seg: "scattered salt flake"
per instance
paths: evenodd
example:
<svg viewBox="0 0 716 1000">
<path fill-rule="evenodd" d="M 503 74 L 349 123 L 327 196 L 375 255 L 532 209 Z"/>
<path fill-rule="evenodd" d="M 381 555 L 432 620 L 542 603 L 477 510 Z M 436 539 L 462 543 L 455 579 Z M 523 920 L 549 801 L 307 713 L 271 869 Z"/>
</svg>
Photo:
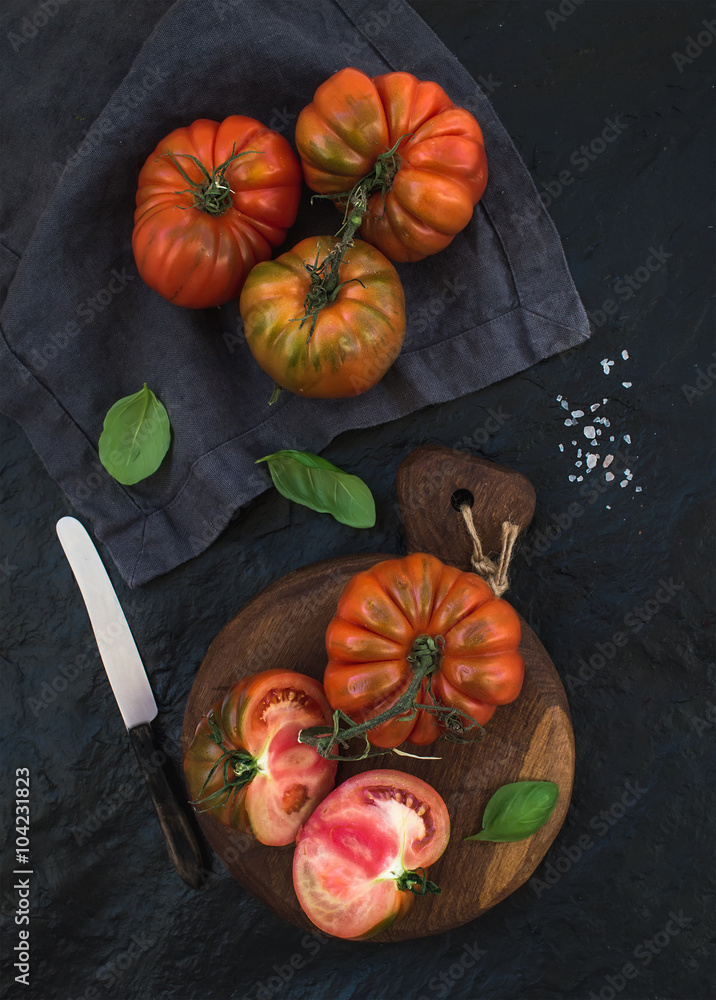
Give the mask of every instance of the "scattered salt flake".
<svg viewBox="0 0 716 1000">
<path fill-rule="evenodd" d="M 560 452 L 564 452 L 564 445 L 561 443 L 558 445 Z"/>
<path fill-rule="evenodd" d="M 568 418 L 564 420 L 564 426 L 572 426 L 576 425 L 576 421 L 570 418 Z"/>
<path fill-rule="evenodd" d="M 624 434 L 623 437 L 624 442 L 628 444 L 631 444 L 631 438 L 629 434 Z"/>
<path fill-rule="evenodd" d="M 594 417 L 594 424 L 601 424 L 606 427 L 610 427 L 611 425 L 610 421 L 605 417 Z"/>
<path fill-rule="evenodd" d="M 629 357 L 629 353 L 627 350 L 623 350 L 621 354 L 622 358 L 622 359 L 627 360 Z"/>
<path fill-rule="evenodd" d="M 628 481 L 629 480 L 625 479 L 620 482 L 620 487 L 624 488 L 625 487 L 628 485 Z"/>
<path fill-rule="evenodd" d="M 588 469 L 594 468 L 597 464 L 599 455 L 592 453 L 587 453 L 586 460 Z"/>
<path fill-rule="evenodd" d="M 583 464 L 584 463 L 580 460 L 579 460 L 575 462 L 575 467 L 577 468 L 581 468 L 581 467 Z"/>
<path fill-rule="evenodd" d="M 576 480 L 576 476 L 574 475 L 568 475 L 570 476 L 568 478 L 570 482 L 574 482 Z"/>
<path fill-rule="evenodd" d="M 609 510 L 611 510 L 611 506 L 610 505 L 606 505 L 606 509 Z"/>
<path fill-rule="evenodd" d="M 582 450 L 580 447 L 577 452 L 577 458 L 581 458 L 582 456 Z"/>
<path fill-rule="evenodd" d="M 608 402 L 608 398 L 603 398 L 602 401 L 603 404 L 606 404 Z"/>
<path fill-rule="evenodd" d="M 603 467 L 606 468 L 610 466 L 614 458 L 614 454 L 608 454 L 604 459 L 603 463 Z"/>
<path fill-rule="evenodd" d="M 562 400 L 560 404 L 562 408 L 567 409 L 569 409 L 568 403 L 566 400 Z"/>
<path fill-rule="evenodd" d="M 610 374 L 610 369 L 614 364 L 614 360 L 609 360 L 606 358 L 600 362 L 604 372 L 606 375 Z"/>
<path fill-rule="evenodd" d="M 642 488 L 641 486 L 637 486 L 636 488 L 635 486 L 635 492 L 642 492 Z"/>
<path fill-rule="evenodd" d="M 591 404 L 590 409 L 592 413 L 596 411 L 600 406 L 601 404 L 597 402 L 598 403 Z"/>
<path fill-rule="evenodd" d="M 556 401 L 561 402 L 561 401 L 563 398 L 561 394 L 556 397 Z"/>
<path fill-rule="evenodd" d="M 578 441 L 574 440 L 570 443 L 574 446 L 576 446 Z"/>
<path fill-rule="evenodd" d="M 580 410 L 574 410 L 576 411 L 571 411 L 571 416 L 574 418 L 580 418 L 580 417 L 584 416 L 584 411 Z"/>
<path fill-rule="evenodd" d="M 598 435 L 601 435 L 602 432 L 601 429 L 597 428 L 596 430 L 596 434 Z"/>
<path fill-rule="evenodd" d="M 614 480 L 615 477 L 613 473 L 609 472 L 608 471 L 605 475 L 605 477 L 606 481 L 610 482 Z"/>
<path fill-rule="evenodd" d="M 582 482 L 583 480 L 583 476 L 581 475 L 579 476 L 578 476 L 576 481 L 578 482 Z"/>
<path fill-rule="evenodd" d="M 614 436 L 610 436 L 610 442 L 614 442 L 615 441 L 615 437 Z"/>
<path fill-rule="evenodd" d="M 632 382 L 630 381 L 624 381 L 626 382 L 622 382 L 623 387 L 627 388 L 631 388 L 632 386 Z"/>
<path fill-rule="evenodd" d="M 583 428 L 583 432 L 586 438 L 595 438 L 595 430 L 594 426 L 588 425 Z"/>
<path fill-rule="evenodd" d="M 629 469 L 625 469 L 624 471 L 624 475 L 627 480 L 631 481 L 633 477 L 632 473 Z"/>
</svg>

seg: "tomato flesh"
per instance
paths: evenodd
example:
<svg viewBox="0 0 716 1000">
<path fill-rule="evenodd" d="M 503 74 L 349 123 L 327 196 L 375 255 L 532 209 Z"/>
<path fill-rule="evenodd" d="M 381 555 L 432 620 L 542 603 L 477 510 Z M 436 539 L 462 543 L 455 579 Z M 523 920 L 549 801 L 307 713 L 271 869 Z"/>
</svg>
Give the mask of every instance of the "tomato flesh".
<svg viewBox="0 0 716 1000">
<path fill-rule="evenodd" d="M 293 841 L 300 826 L 333 787 L 337 763 L 323 758 L 312 748 L 298 743 L 300 729 L 331 722 L 332 714 L 318 681 L 298 673 L 275 669 L 249 677 L 232 687 L 198 724 L 194 738 L 185 755 L 184 766 L 188 789 L 197 809 L 208 811 L 222 823 L 253 834 L 264 844 L 283 846 Z M 236 756 L 226 756 L 241 753 L 253 774 L 242 787 L 225 788 L 235 777 Z"/>
<path fill-rule="evenodd" d="M 413 775 L 388 769 L 365 772 L 339 785 L 316 809 L 298 835 L 293 868 L 294 887 L 303 910 L 315 925 L 328 934 L 345 939 L 360 939 L 373 936 L 404 915 L 413 904 L 415 894 L 398 888 L 397 881 L 404 872 L 427 868 L 442 855 L 449 841 L 450 823 L 445 803 L 435 789 Z"/>
</svg>

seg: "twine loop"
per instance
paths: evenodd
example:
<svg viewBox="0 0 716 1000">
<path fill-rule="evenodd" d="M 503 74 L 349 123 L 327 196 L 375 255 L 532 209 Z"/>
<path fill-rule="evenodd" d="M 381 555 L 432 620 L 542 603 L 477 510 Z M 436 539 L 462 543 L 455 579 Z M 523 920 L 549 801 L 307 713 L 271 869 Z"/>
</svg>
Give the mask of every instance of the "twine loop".
<svg viewBox="0 0 716 1000">
<path fill-rule="evenodd" d="M 508 569 L 520 528 L 508 520 L 502 523 L 502 539 L 500 555 L 496 562 L 486 555 L 476 529 L 469 504 L 465 503 L 459 506 L 473 545 L 473 551 L 471 562 L 474 571 L 484 578 L 497 597 L 501 597 L 509 587 Z"/>
</svg>

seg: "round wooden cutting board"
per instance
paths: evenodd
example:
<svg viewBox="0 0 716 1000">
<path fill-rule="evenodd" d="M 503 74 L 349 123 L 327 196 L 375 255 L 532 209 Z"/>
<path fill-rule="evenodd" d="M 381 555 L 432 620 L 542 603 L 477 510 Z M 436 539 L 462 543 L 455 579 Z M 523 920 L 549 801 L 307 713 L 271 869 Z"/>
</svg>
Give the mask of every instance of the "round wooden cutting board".
<svg viewBox="0 0 716 1000">
<path fill-rule="evenodd" d="M 427 748 L 405 744 L 401 749 L 440 760 L 419 760 L 390 754 L 365 761 L 339 764 L 336 784 L 361 771 L 384 767 L 413 773 L 434 786 L 445 800 L 453 824 L 450 843 L 441 860 L 430 868 L 430 878 L 443 888 L 441 894 L 417 898 L 405 918 L 372 939 L 376 942 L 399 941 L 443 932 L 476 918 L 523 884 L 535 870 L 562 826 L 569 804 L 574 774 L 574 741 L 565 691 L 550 658 L 532 630 L 523 620 L 521 650 L 526 668 L 524 686 L 516 702 L 496 709 L 483 741 L 469 746 L 440 741 Z M 271 667 L 297 670 L 321 680 L 326 662 L 324 636 L 344 586 L 353 575 L 395 554 L 364 554 L 317 562 L 284 576 L 255 597 L 225 626 L 211 645 L 197 675 L 188 700 L 182 735 L 182 749 L 187 747 L 202 716 L 240 677 Z M 409 551 L 425 551 L 468 571 L 473 544 L 452 498 L 472 496 L 474 521 L 486 552 L 498 552 L 501 521 L 509 519 L 523 530 L 532 518 L 535 500 L 533 488 L 523 476 L 486 461 L 439 446 L 423 446 L 409 455 L 398 470 L 397 489 Z M 300 908 L 292 884 L 293 847 L 273 848 L 220 824 L 205 812 L 197 815 L 207 839 L 234 877 L 276 914 L 298 926 L 315 930 Z M 521 780 L 552 780 L 560 787 L 559 800 L 549 822 L 530 839 L 513 843 L 466 842 L 464 838 L 480 830 L 485 805 L 500 785 Z"/>
</svg>

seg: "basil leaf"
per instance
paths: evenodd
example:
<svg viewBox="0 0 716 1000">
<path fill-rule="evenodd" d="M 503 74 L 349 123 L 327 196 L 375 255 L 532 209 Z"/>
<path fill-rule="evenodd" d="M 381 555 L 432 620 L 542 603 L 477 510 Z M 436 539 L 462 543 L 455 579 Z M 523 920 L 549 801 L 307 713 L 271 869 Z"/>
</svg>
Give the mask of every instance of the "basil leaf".
<svg viewBox="0 0 716 1000">
<path fill-rule="evenodd" d="M 497 842 L 514 842 L 528 838 L 540 829 L 547 821 L 555 808 L 559 793 L 557 784 L 550 781 L 523 781 L 504 785 L 495 792 L 485 808 L 482 831 L 465 839 L 470 840 Z"/>
<path fill-rule="evenodd" d="M 266 461 L 275 487 L 283 496 L 316 511 L 329 513 L 338 521 L 353 527 L 366 528 L 374 526 L 376 518 L 375 503 L 370 490 L 360 478 L 345 472 L 319 456 L 311 453 L 292 450 L 283 450 L 257 460 L 257 464 Z"/>
<path fill-rule="evenodd" d="M 136 393 L 122 398 L 111 407 L 106 416 L 98 445 L 99 458 L 102 464 L 112 477 L 124 485 L 133 485 L 154 473 L 159 467 L 169 447 L 171 436 L 170 424 L 166 409 L 145 383 L 142 389 Z"/>
</svg>

